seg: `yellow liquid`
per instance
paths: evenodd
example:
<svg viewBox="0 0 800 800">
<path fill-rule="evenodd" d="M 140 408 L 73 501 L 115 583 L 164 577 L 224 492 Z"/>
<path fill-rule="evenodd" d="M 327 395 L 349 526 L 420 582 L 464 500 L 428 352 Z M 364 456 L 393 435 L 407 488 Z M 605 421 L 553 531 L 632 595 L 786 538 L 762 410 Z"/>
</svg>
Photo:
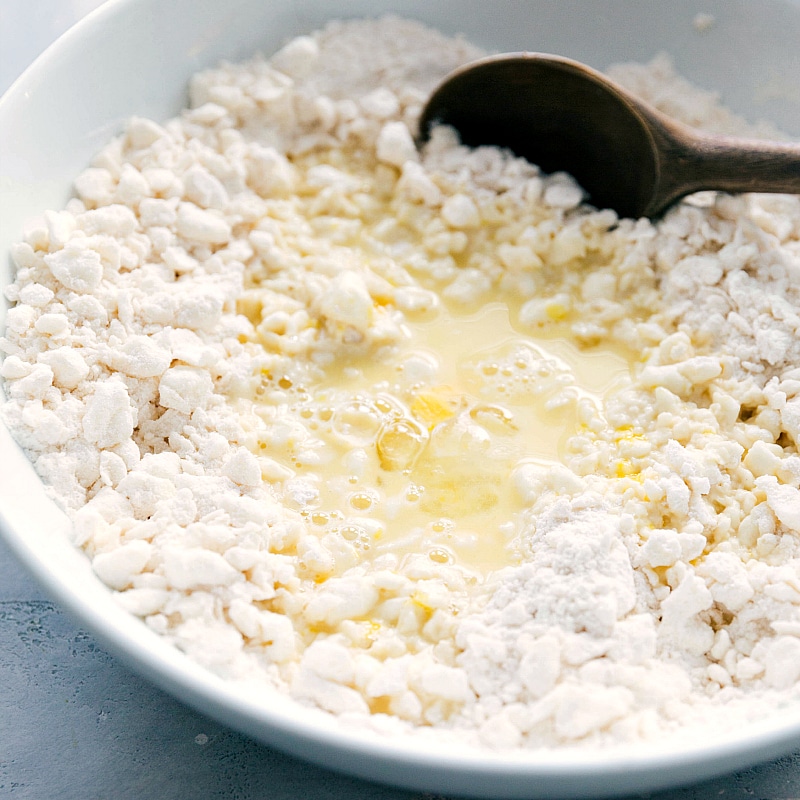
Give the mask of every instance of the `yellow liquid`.
<svg viewBox="0 0 800 800">
<path fill-rule="evenodd" d="M 515 517 L 524 506 L 513 485 L 512 472 L 521 461 L 560 462 L 565 441 L 576 431 L 576 399 L 589 397 L 600 405 L 605 394 L 625 384 L 630 374 L 630 355 L 612 347 L 581 348 L 566 339 L 534 338 L 514 330 L 507 305 L 494 297 L 479 312 L 462 316 L 442 307 L 433 320 L 409 323 L 409 339 L 390 357 L 331 365 L 322 384 L 307 388 L 313 401 L 297 410 L 324 445 L 330 457 L 322 463 L 296 470 L 298 475 L 313 475 L 321 488 L 317 499 L 301 509 L 312 527 L 330 544 L 340 536 L 358 550 L 360 560 L 392 552 L 401 558 L 423 552 L 435 563 L 459 562 L 483 573 L 510 564 L 506 545 L 515 532 Z M 364 467 L 357 475 L 345 465 L 356 450 Z"/>
</svg>

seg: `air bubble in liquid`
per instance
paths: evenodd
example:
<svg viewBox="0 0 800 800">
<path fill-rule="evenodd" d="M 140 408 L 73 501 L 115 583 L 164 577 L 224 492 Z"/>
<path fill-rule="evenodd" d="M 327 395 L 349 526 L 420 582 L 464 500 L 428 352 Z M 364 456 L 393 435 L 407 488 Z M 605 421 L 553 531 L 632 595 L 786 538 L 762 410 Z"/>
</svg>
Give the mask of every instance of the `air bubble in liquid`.
<svg viewBox="0 0 800 800">
<path fill-rule="evenodd" d="M 518 429 L 513 419 L 513 415 L 501 406 L 490 404 L 479 404 L 470 409 L 469 416 L 478 424 L 490 432 L 505 435 L 511 434 Z"/>
<path fill-rule="evenodd" d="M 430 560 L 438 564 L 449 564 L 453 562 L 453 556 L 448 550 L 438 547 L 434 547 L 427 553 Z"/>
<path fill-rule="evenodd" d="M 365 399 L 356 397 L 338 406 L 333 413 L 333 431 L 353 442 L 360 444 L 366 444 L 373 441 L 381 423 L 381 415 L 372 403 Z"/>
<path fill-rule="evenodd" d="M 358 525 L 345 525 L 339 529 L 339 532 L 343 538 L 350 542 L 354 542 L 365 536 L 366 536 L 366 531 Z"/>
<path fill-rule="evenodd" d="M 428 439 L 428 432 L 415 421 L 408 418 L 388 420 L 381 428 L 376 443 L 376 447 L 381 467 L 388 471 L 400 471 L 412 468 L 426 446 Z"/>
<path fill-rule="evenodd" d="M 365 491 L 361 491 L 351 495 L 349 501 L 351 506 L 355 509 L 361 511 L 369 510 L 375 503 L 377 499 L 372 493 Z"/>
</svg>

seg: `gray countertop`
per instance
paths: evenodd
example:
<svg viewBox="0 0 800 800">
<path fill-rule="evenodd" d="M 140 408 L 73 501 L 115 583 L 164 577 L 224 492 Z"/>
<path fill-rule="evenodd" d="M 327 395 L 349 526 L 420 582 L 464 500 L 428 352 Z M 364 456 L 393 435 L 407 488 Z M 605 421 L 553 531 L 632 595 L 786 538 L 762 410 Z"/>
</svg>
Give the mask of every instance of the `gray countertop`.
<svg viewBox="0 0 800 800">
<path fill-rule="evenodd" d="M 314 767 L 265 747 L 197 713 L 150 685 L 105 652 L 88 632 L 45 596 L 6 546 L 0 540 L 0 798 L 32 800 L 189 800 L 296 800 L 445 800 L 437 797 L 374 785 Z M 57 36 L 103 0 L 0 0 L 0 92 Z M 651 800 L 755 800 L 800 799 L 800 751 L 777 761 L 697 785 L 650 795 Z"/>
</svg>

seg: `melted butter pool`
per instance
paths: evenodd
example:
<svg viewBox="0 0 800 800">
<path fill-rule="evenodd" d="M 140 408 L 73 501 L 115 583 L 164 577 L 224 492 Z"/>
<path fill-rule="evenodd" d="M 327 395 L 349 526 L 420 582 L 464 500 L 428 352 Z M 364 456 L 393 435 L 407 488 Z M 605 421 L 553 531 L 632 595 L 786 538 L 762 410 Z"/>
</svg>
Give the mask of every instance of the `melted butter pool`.
<svg viewBox="0 0 800 800">
<path fill-rule="evenodd" d="M 508 306 L 495 297 L 480 310 L 465 316 L 443 306 L 431 319 L 409 322 L 407 341 L 384 357 L 331 365 L 318 385 L 306 387 L 307 399 L 290 409 L 318 444 L 316 463 L 285 462 L 296 474 L 285 486 L 284 501 L 298 509 L 337 561 L 336 574 L 362 560 L 393 553 L 400 560 L 422 553 L 437 564 L 457 562 L 484 573 L 511 563 L 506 545 L 516 532 L 516 517 L 524 505 L 514 485 L 514 470 L 521 462 L 560 463 L 566 440 L 577 431 L 577 402 L 584 397 L 600 405 L 604 395 L 625 385 L 630 376 L 630 354 L 606 345 L 583 350 L 565 338 L 536 338 L 522 334 L 513 326 Z"/>
</svg>

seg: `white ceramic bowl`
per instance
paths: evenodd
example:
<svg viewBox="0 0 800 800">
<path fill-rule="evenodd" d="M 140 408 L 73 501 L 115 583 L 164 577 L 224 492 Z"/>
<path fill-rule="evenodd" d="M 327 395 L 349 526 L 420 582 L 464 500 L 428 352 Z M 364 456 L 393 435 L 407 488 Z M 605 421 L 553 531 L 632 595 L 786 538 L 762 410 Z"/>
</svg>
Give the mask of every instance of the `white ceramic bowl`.
<svg viewBox="0 0 800 800">
<path fill-rule="evenodd" d="M 18 238 L 25 220 L 45 209 L 61 207 L 69 196 L 71 180 L 133 113 L 163 120 L 175 114 L 184 103 L 186 82 L 193 71 L 217 62 L 275 50 L 286 38 L 318 27 L 330 18 L 372 16 L 387 12 L 418 18 L 449 33 L 460 33 L 489 50 L 542 50 L 573 57 L 601 69 L 620 60 L 648 60 L 662 50 L 671 53 L 679 70 L 698 85 L 719 90 L 728 106 L 750 117 L 763 117 L 800 136 L 800 3 L 783 0 L 673 0 L 665 4 L 634 0 L 438 0 L 319 0 L 111 0 L 60 39 L 24 74 L 0 103 L 0 283 L 12 280 L 7 248 Z M 385 740 L 345 729 L 271 691 L 258 698 L 228 685 L 191 662 L 114 604 L 109 590 L 96 579 L 85 557 L 66 541 L 67 518 L 53 504 L 24 456 L 4 428 L 0 429 L 0 527 L 5 538 L 51 594 L 69 608 L 112 651 L 140 673 L 194 707 L 270 745 L 330 767 L 372 779 L 422 790 L 485 797 L 595 797 L 661 788 L 744 767 L 800 746 L 800 708 L 781 710 L 762 723 L 700 746 L 516 755 L 459 753 L 408 740 Z M 714 25 L 702 34 L 692 23 L 699 12 L 713 15 Z"/>
</svg>

